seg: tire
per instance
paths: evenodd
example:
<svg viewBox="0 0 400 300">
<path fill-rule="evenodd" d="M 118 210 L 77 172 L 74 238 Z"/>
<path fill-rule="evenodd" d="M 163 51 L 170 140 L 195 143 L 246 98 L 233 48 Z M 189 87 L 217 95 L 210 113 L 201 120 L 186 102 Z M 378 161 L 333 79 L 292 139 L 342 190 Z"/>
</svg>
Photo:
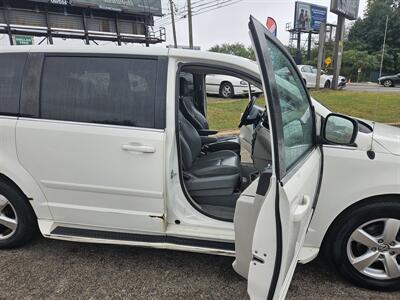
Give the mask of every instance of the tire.
<svg viewBox="0 0 400 300">
<path fill-rule="evenodd" d="M 393 85 L 393 81 L 388 79 L 386 80 L 384 80 L 383 83 L 384 87 L 392 87 Z"/>
<path fill-rule="evenodd" d="M 330 89 L 331 88 L 331 84 L 329 80 L 327 80 L 324 85 L 324 89 Z"/>
<path fill-rule="evenodd" d="M 34 235 L 38 232 L 36 218 L 32 208 L 29 203 L 28 200 L 22 192 L 4 182 L 0 182 L 0 249 L 6 249 L 18 247 L 23 245 L 30 241 Z M 3 225 L 7 223 L 7 226 Z"/>
<path fill-rule="evenodd" d="M 233 98 L 234 96 L 234 89 L 233 85 L 229 82 L 222 82 L 220 86 L 220 92 L 219 90 L 220 97 L 227 99 L 228 98 Z"/>
<path fill-rule="evenodd" d="M 392 291 L 400 289 L 400 201 L 393 200 L 385 202 L 376 202 L 363 205 L 349 211 L 339 217 L 325 239 L 324 246 L 324 254 L 343 277 L 357 285 L 368 289 Z M 397 228 L 391 232 L 396 232 L 394 241 L 387 240 L 392 238 L 393 234 L 383 234 L 384 225 L 388 228 Z M 399 268 L 391 271 L 390 273 L 385 266 L 385 264 Z M 365 239 L 360 243 L 361 237 L 367 232 L 369 239 Z M 359 259 L 363 257 L 371 258 L 371 260 Z M 363 245 L 366 243 L 370 244 L 367 246 Z"/>
</svg>

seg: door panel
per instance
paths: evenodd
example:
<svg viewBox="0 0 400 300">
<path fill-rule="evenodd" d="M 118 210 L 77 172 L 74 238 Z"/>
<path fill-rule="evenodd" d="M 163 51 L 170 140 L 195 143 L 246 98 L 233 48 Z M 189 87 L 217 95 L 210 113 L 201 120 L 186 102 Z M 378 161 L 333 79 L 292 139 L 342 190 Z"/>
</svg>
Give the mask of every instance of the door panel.
<svg viewBox="0 0 400 300">
<path fill-rule="evenodd" d="M 54 219 L 59 222 L 133 230 L 157 232 L 163 230 L 163 224 L 157 216 L 161 217 L 164 213 L 164 184 L 163 180 L 164 172 L 164 132 L 148 130 L 56 121 L 20 119 L 17 125 L 17 149 L 20 162 L 30 173 L 35 179 L 45 194 Z M 124 147 L 139 147 L 139 151 L 130 151 Z M 145 147 L 144 151 L 140 151 L 140 147 Z"/>
<path fill-rule="evenodd" d="M 37 65 L 38 69 L 31 73 L 41 81 L 35 81 L 35 88 L 33 92 L 30 86 L 23 87 L 23 107 L 30 108 L 29 118 L 19 118 L 16 128 L 17 153 L 21 164 L 34 178 L 46 196 L 47 203 L 56 222 L 108 230 L 155 233 L 163 232 L 165 160 L 164 154 L 165 136 L 165 83 L 161 74 L 166 71 L 166 61 L 156 57 L 65 55 L 54 53 L 45 53 Z"/>
<path fill-rule="evenodd" d="M 262 77 L 268 112 L 268 120 L 264 120 L 262 124 L 265 128 L 269 128 L 272 144 L 272 161 L 271 177 L 265 176 L 265 172 L 260 176 L 257 191 L 253 205 L 253 211 L 258 204 L 258 214 L 253 212 L 255 222 L 247 221 L 255 224 L 251 233 L 251 225 L 245 230 L 241 230 L 239 225 L 244 222 L 245 211 L 242 196 L 238 201 L 238 208 L 235 214 L 235 225 L 236 243 L 239 247 L 234 266 L 243 266 L 250 261 L 248 272 L 248 293 L 252 299 L 277 299 L 284 298 L 291 280 L 297 261 L 298 255 L 303 243 L 305 235 L 311 219 L 321 180 L 321 168 L 322 158 L 320 148 L 317 146 L 315 116 L 311 101 L 301 75 L 289 54 L 261 23 L 251 17 L 249 27 Z M 246 240 L 245 234 L 253 236 L 247 239 L 247 248 L 240 242 Z M 259 132 L 266 135 L 269 130 L 264 130 Z M 247 275 L 241 267 L 241 274 Z M 247 250 L 251 243 L 251 251 Z"/>
<path fill-rule="evenodd" d="M 319 150 L 315 150 L 305 161 L 301 168 L 295 171 L 291 178 L 282 186 L 278 183 L 280 212 L 282 229 L 282 255 L 280 275 L 277 284 L 278 289 L 275 294 L 275 299 L 284 298 L 290 283 L 297 261 L 298 255 L 304 241 L 305 236 L 312 214 L 312 207 L 318 183 L 318 176 L 315 176 L 320 167 L 321 155 Z M 257 222 L 253 238 L 253 256 L 255 252 L 262 253 L 262 255 L 271 251 L 271 236 L 276 236 L 272 230 L 265 230 L 275 226 L 270 224 L 276 219 L 271 218 L 271 204 L 269 203 L 262 207 Z M 271 275 L 271 264 L 267 259 L 264 264 L 253 258 L 250 264 L 248 280 L 249 284 L 248 289 L 250 297 L 256 299 L 261 295 L 267 295 L 269 288 L 265 283 L 270 281 Z M 268 195 L 269 200 L 272 197 Z"/>
</svg>

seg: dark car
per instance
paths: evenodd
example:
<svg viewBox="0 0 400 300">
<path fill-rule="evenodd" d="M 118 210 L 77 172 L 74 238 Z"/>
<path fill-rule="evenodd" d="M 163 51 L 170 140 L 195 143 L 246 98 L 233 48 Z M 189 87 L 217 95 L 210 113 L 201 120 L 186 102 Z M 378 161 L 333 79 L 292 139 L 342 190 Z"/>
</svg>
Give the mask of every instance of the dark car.
<svg viewBox="0 0 400 300">
<path fill-rule="evenodd" d="M 384 76 L 379 78 L 378 80 L 378 84 L 382 85 L 386 87 L 392 87 L 396 85 L 400 84 L 400 73 L 396 75 Z"/>
</svg>

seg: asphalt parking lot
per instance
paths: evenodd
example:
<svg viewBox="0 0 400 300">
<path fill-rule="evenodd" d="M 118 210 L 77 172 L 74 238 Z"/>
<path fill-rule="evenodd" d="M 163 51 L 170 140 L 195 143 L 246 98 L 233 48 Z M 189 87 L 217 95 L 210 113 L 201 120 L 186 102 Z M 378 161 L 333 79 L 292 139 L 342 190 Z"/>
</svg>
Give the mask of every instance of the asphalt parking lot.
<svg viewBox="0 0 400 300">
<path fill-rule="evenodd" d="M 0 251 L 0 299 L 7 299 L 247 299 L 246 281 L 236 274 L 231 267 L 233 258 L 193 253 L 120 246 L 75 243 L 37 238 L 31 244 L 19 249 Z M 319 259 L 307 265 L 298 265 L 287 299 L 400 299 L 400 293 L 381 293 L 357 288 L 344 281 Z"/>
<path fill-rule="evenodd" d="M 374 83 L 350 83 L 352 84 L 348 84 L 345 90 L 357 92 L 368 92 L 387 93 L 400 93 L 400 86 L 392 87 L 387 88 Z"/>
</svg>

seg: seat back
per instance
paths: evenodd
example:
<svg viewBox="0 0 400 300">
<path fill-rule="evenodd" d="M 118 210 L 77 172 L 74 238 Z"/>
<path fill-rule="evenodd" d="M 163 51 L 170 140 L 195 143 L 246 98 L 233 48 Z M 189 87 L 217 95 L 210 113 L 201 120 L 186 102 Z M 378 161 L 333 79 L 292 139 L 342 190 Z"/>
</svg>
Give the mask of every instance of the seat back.
<svg viewBox="0 0 400 300">
<path fill-rule="evenodd" d="M 194 100 L 190 92 L 189 85 L 188 81 L 184 77 L 180 77 L 180 104 L 179 102 L 181 112 L 182 112 L 187 120 L 198 130 L 209 129 L 209 126 L 207 120 L 203 114 L 197 109 L 194 103 Z"/>
<path fill-rule="evenodd" d="M 208 129 L 209 129 L 209 126 L 207 120 L 204 116 L 195 106 L 193 100 L 193 98 L 187 96 L 185 97 L 180 98 L 180 109 L 185 117 L 197 130 Z"/>
<path fill-rule="evenodd" d="M 183 165 L 183 169 L 186 171 L 190 170 L 192 166 L 194 161 L 199 157 L 201 153 L 201 149 L 202 145 L 200 136 L 197 131 L 193 126 L 184 116 L 180 111 L 179 114 L 179 135 L 180 139 L 181 151 Z"/>
</svg>

